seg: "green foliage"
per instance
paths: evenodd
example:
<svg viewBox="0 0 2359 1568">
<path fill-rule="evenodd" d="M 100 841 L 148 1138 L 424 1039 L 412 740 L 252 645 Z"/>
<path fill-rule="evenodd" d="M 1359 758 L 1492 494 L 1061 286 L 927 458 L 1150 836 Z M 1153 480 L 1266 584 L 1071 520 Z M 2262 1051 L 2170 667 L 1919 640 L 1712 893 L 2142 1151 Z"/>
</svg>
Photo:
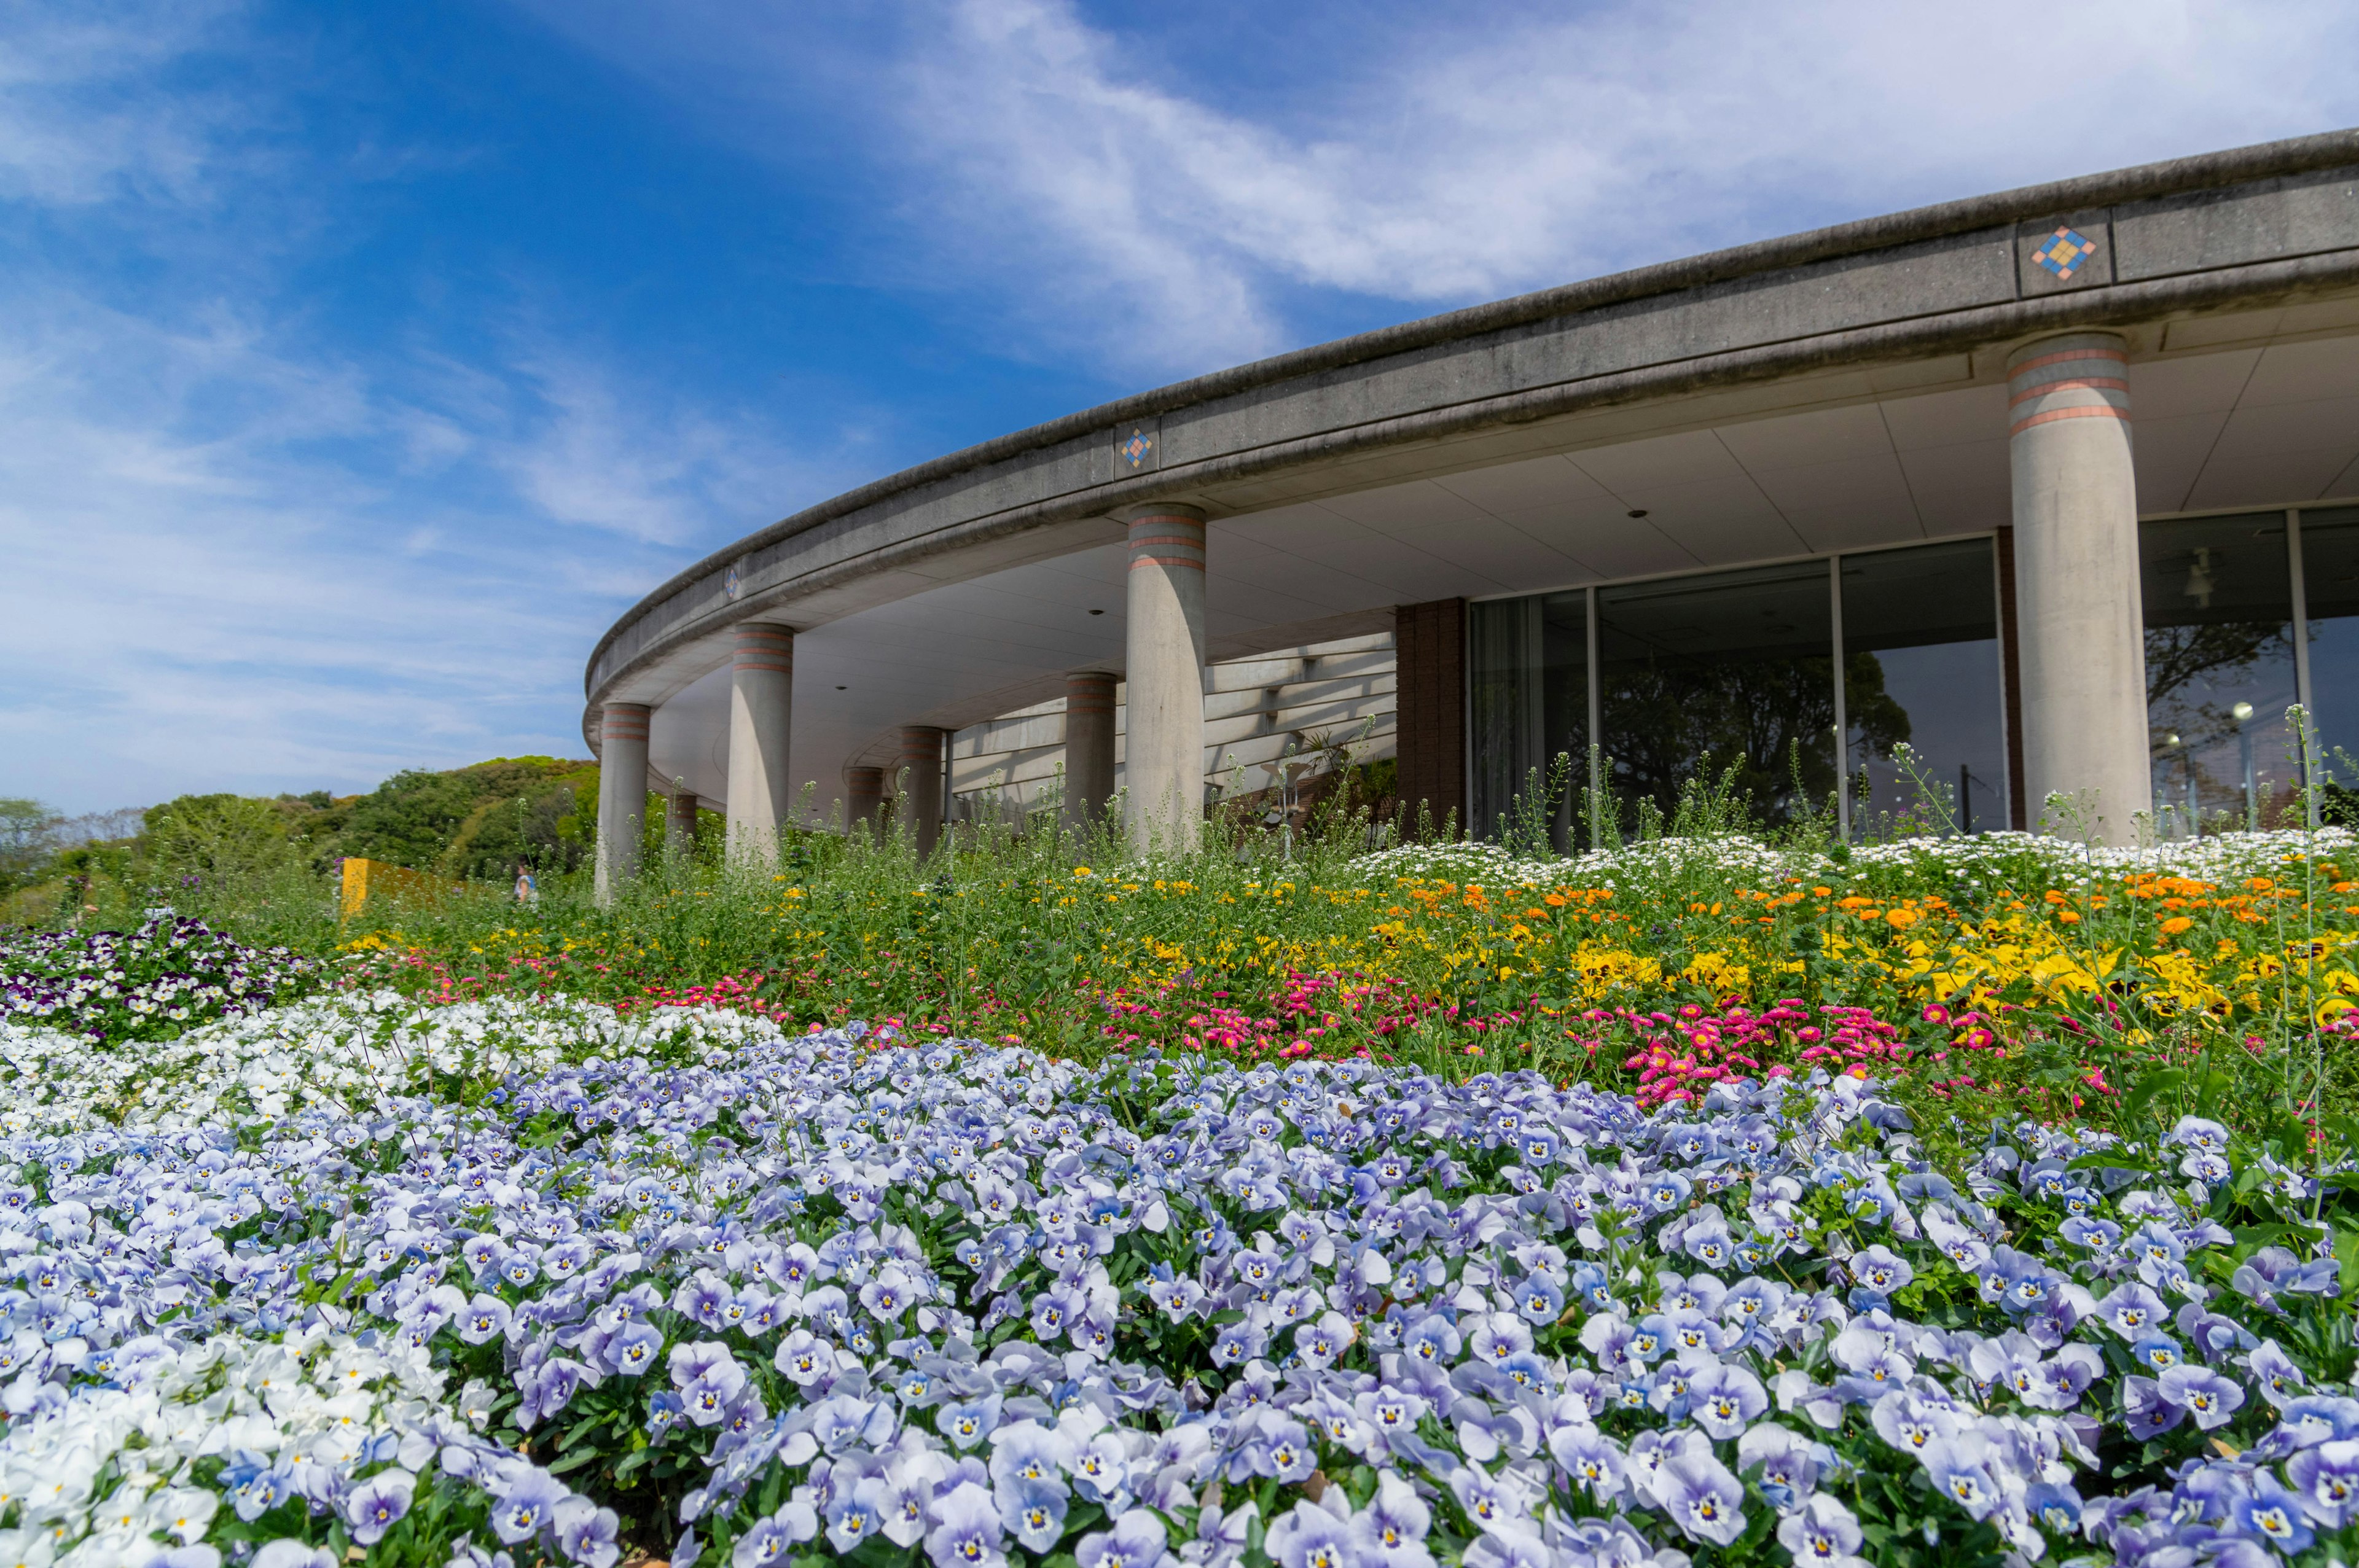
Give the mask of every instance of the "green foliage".
<svg viewBox="0 0 2359 1568">
<path fill-rule="evenodd" d="M 594 842 L 597 764 L 529 756 L 491 761 L 448 772 L 406 770 L 353 803 L 332 841 L 332 851 L 450 876 L 505 881 L 521 863 L 543 872 L 569 871 L 581 866 Z"/>
<path fill-rule="evenodd" d="M 289 834 L 288 817 L 270 802 L 224 794 L 181 796 L 147 813 L 144 840 L 145 858 L 163 885 L 226 884 L 242 888 L 288 868 L 302 853 Z"/>
<path fill-rule="evenodd" d="M 49 835 L 59 818 L 38 801 L 18 797 L 0 797 L 0 895 L 22 886 L 49 856 Z"/>
<path fill-rule="evenodd" d="M 342 853 L 419 870 L 432 870 L 478 805 L 479 792 L 462 773 L 441 773 L 413 769 L 402 771 L 354 803 L 337 841 Z"/>
</svg>

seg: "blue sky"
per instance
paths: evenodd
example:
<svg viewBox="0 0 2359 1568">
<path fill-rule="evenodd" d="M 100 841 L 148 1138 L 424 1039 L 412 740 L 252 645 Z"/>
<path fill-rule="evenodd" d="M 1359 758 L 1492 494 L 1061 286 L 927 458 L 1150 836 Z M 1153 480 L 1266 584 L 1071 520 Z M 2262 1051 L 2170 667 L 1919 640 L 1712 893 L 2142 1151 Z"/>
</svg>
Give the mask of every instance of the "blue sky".
<svg viewBox="0 0 2359 1568">
<path fill-rule="evenodd" d="M 1435 310 L 1847 218 L 2121 165 L 2359 123 L 2359 11 L 2343 0 L 2084 0 L 2084 4 L 1474 5 L 918 0 L 900 5 L 406 1 L 405 5 L 0 4 L 0 789 L 77 812 L 149 803 L 189 790 L 364 789 L 396 769 L 538 751 L 578 755 L 582 661 L 612 617 L 675 569 L 748 530 L 908 463 L 1144 386 Z"/>
</svg>

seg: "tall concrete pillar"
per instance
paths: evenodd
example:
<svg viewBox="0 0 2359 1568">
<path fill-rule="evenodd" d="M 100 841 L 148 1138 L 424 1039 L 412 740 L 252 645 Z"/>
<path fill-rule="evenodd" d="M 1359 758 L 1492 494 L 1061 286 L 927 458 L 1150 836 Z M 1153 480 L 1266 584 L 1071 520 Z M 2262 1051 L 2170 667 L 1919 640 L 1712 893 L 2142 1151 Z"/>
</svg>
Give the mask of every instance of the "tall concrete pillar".
<svg viewBox="0 0 2359 1568">
<path fill-rule="evenodd" d="M 608 703 L 601 714 L 601 767 L 597 847 L 593 882 L 594 897 L 602 904 L 610 901 L 618 886 L 635 877 L 639 868 L 647 790 L 649 707 L 644 704 Z"/>
<path fill-rule="evenodd" d="M 731 860 L 766 864 L 777 860 L 779 825 L 792 803 L 788 773 L 791 704 L 793 631 L 784 626 L 746 622 L 735 629 L 728 756 L 727 849 Z"/>
<path fill-rule="evenodd" d="M 931 852 L 940 838 L 944 816 L 946 790 L 944 758 L 948 732 L 936 727 L 906 726 L 899 730 L 897 789 L 906 794 L 909 830 L 920 855 Z"/>
<path fill-rule="evenodd" d="M 1194 507 L 1160 504 L 1133 508 L 1127 514 L 1129 551 L 1127 580 L 1125 780 L 1131 843 L 1136 850 L 1193 848 L 1202 820 L 1204 739 L 1203 676 L 1205 658 L 1205 515 Z"/>
<path fill-rule="evenodd" d="M 675 791 L 667 797 L 666 825 L 666 846 L 669 854 L 684 859 L 692 858 L 695 852 L 698 834 L 698 796 L 676 782 Z"/>
<path fill-rule="evenodd" d="M 2133 816 L 2152 809 L 2136 509 L 2125 340 L 2109 332 L 2079 332 L 2040 340 L 2009 356 L 2010 442 L 2025 784 L 2035 818 L 2050 793 L 2095 793 L 2094 813 L 2104 839 L 2118 845 L 2134 838 Z M 2071 831 L 2051 818 L 2050 830 Z"/>
<path fill-rule="evenodd" d="M 884 793 L 884 768 L 872 766 L 847 768 L 845 778 L 847 787 L 846 830 L 875 834 L 882 813 Z"/>
<path fill-rule="evenodd" d="M 1064 721 L 1064 799 L 1060 824 L 1067 831 L 1078 833 L 1093 830 L 1102 818 L 1115 786 L 1115 676 L 1094 672 L 1069 676 Z"/>
</svg>

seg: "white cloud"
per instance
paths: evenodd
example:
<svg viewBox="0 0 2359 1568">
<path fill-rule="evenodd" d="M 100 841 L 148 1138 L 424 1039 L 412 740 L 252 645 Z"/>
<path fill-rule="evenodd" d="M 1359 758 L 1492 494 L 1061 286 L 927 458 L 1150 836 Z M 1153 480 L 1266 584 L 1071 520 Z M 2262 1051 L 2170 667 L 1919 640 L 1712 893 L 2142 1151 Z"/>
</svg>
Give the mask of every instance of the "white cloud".
<svg viewBox="0 0 2359 1568">
<path fill-rule="evenodd" d="M 698 410 L 679 410 L 650 429 L 646 408 L 624 408 L 607 374 L 569 352 L 544 345 L 516 365 L 549 414 L 537 431 L 499 455 L 524 498 L 549 519 L 611 532 L 644 543 L 678 546 L 710 535 L 716 509 L 750 520 L 783 494 L 802 492 L 791 473 L 796 465 L 764 433 L 742 421 L 725 421 Z"/>
<path fill-rule="evenodd" d="M 1190 82 L 1066 0 L 934 0 L 897 34 L 905 54 L 874 65 L 845 116 L 888 131 L 868 155 L 920 184 L 898 202 L 940 280 L 979 284 L 1032 340 L 1084 344 L 1103 363 L 1158 373 L 1208 369 L 1299 341 L 1287 319 L 1292 289 L 1337 290 L 1430 306 L 1471 302 L 1831 222 L 2131 163 L 2333 127 L 2359 119 L 2359 12 L 2340 0 L 2018 0 L 1952 5 L 1703 0 L 1685 5 L 1621 4 L 1448 30 L 1370 12 L 1365 26 L 1396 42 L 1394 57 L 1331 76 L 1289 103 L 1283 124 L 1221 103 L 1218 81 Z M 776 148 L 777 122 L 745 106 L 809 91 L 818 20 L 791 35 L 768 13 L 709 5 L 655 30 L 594 6 L 549 20 L 685 97 L 725 105 L 731 134 Z"/>
<path fill-rule="evenodd" d="M 224 131 L 244 119 L 244 111 L 217 95 L 189 91 L 159 103 L 145 92 L 155 71 L 193 50 L 220 41 L 235 22 L 235 6 L 201 0 L 159 6 L 98 4 L 61 9 L 14 5 L 0 20 L 0 196 L 78 204 L 101 201 L 129 189 L 181 200 L 194 197 Z"/>
<path fill-rule="evenodd" d="M 254 341 L 189 335 L 55 292 L 12 301 L 0 347 L 10 373 L 0 384 L 0 531 L 17 588 L 0 626 L 0 665 L 25 674 L 0 701 L 0 746 L 10 786 L 78 806 L 158 797 L 185 788 L 351 786 L 384 771 L 379 761 L 477 749 L 498 730 L 505 693 L 563 690 L 557 660 L 581 606 L 504 606 L 446 557 L 421 568 L 389 525 L 389 497 L 340 462 L 304 455 L 318 438 L 367 438 L 378 416 L 350 373 L 292 362 Z"/>
<path fill-rule="evenodd" d="M 234 7 L 176 5 L 17 10 L 0 16 L 0 211 L 79 236 L 50 254 L 29 241 L 0 270 L 0 551 L 10 586 L 0 649 L 0 794 L 33 794 L 74 811 L 149 802 L 186 791 L 366 787 L 398 767 L 449 764 L 520 750 L 578 754 L 582 660 L 613 615 L 698 550 L 770 521 L 786 498 L 831 487 L 766 429 L 675 392 L 618 353 L 547 333 L 521 306 L 476 305 L 463 353 L 408 336 L 397 316 L 381 338 L 322 330 L 296 271 L 320 258 L 304 239 L 337 181 L 286 178 L 307 156 L 288 107 L 262 85 L 231 102 L 186 86 L 191 66 L 228 59 L 266 85 L 276 46 L 247 37 Z M 380 165 L 450 160 L 431 146 L 375 148 Z M 169 258 L 156 273 L 116 273 L 93 254 Z"/>
<path fill-rule="evenodd" d="M 2317 0 L 2175 5 L 2139 0 L 1957 5 L 1713 4 L 1603 7 L 1568 21 L 1516 26 L 1454 52 L 1399 59 L 1308 133 L 1280 134 L 1125 71 L 1114 39 L 1082 23 L 1066 0 L 951 0 L 913 70 L 913 128 L 952 187 L 991 195 L 995 243 L 1016 245 L 1029 271 L 1064 256 L 1151 353 L 1200 367 L 1281 344 L 1267 301 L 1277 282 L 1428 302 L 1487 298 L 1844 217 L 2346 123 L 2359 107 L 2359 11 Z"/>
<path fill-rule="evenodd" d="M 613 370 L 541 351 L 526 362 L 478 367 L 462 413 L 418 406 L 375 376 L 304 353 L 265 327 L 218 319 L 200 332 L 154 321 L 54 288 L 0 298 L 0 540 L 16 589 L 0 625 L 0 666 L 18 673 L 0 697 L 0 793 L 34 793 L 76 810 L 202 789 L 362 788 L 400 766 L 446 764 L 521 749 L 576 753 L 581 663 L 610 616 L 679 564 L 682 544 L 711 546 L 768 519 L 754 503 L 812 481 L 770 440 L 696 410 L 622 395 Z M 405 471 L 426 430 L 443 483 L 422 486 Z"/>
</svg>

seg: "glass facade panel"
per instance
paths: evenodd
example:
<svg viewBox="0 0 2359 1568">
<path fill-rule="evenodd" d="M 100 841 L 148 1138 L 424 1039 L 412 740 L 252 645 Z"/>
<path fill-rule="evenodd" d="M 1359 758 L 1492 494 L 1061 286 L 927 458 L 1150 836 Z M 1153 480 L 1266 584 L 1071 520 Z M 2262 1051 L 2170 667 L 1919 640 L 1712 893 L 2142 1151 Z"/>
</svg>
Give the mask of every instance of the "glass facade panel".
<svg viewBox="0 0 2359 1568">
<path fill-rule="evenodd" d="M 1992 543 L 1979 540 L 1842 557 L 1846 711 L 1854 827 L 1871 833 L 1913 822 L 1919 831 L 1992 831 L 2007 827 L 2003 692 Z M 1893 760 L 1893 746 L 1905 741 L 1915 752 L 1915 781 L 1905 775 Z"/>
<path fill-rule="evenodd" d="M 2359 507 L 2304 511 L 2299 524 L 2307 614 L 2312 725 L 2322 771 L 2341 790 L 2359 789 Z M 2338 816 L 2347 819 L 2349 808 L 2337 795 Z"/>
<path fill-rule="evenodd" d="M 1823 559 L 1796 565 L 1702 575 L 1601 589 L 1598 593 L 1603 742 L 1615 794 L 1625 801 L 1649 799 L 1669 816 L 1683 782 L 1707 767 L 1715 776 L 1735 763 L 1739 789 L 1750 794 L 1755 810 L 1774 825 L 1823 803 L 1836 786 L 1830 568 Z M 1791 780 L 1799 756 L 1800 796 Z"/>
<path fill-rule="evenodd" d="M 1555 830 L 1560 848 L 1566 848 L 1589 743 L 1586 592 L 1576 591 L 1514 600 L 1480 602 L 1469 606 L 1472 829 L 1477 837 L 1494 838 L 1516 798 L 1527 790 L 1533 769 L 1546 774 L 1560 752 L 1573 757 L 1576 780 L 1557 806 Z"/>
<path fill-rule="evenodd" d="M 2147 523 L 2139 530 L 2150 741 L 2158 822 L 2166 833 L 2276 825 L 2299 788 L 2284 712 L 2297 700 L 2287 526 L 2282 510 L 2240 515 Z"/>
</svg>

